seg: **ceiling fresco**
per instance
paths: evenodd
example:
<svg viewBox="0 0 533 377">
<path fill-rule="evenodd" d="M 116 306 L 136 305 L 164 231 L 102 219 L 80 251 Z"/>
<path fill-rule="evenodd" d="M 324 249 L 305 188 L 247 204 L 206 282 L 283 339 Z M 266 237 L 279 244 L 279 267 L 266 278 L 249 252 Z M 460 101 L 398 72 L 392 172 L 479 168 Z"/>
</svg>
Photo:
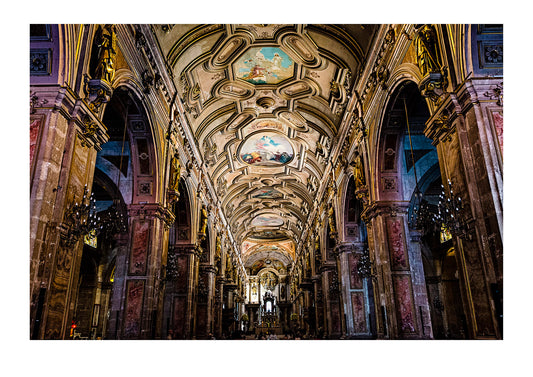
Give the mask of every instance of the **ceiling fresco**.
<svg viewBox="0 0 533 377">
<path fill-rule="evenodd" d="M 175 25 L 165 30 L 158 28 L 153 29 L 161 50 L 172 70 L 187 122 L 217 194 L 234 238 L 240 246 L 244 264 L 249 267 L 268 253 L 286 267 L 294 257 L 294 244 L 298 241 L 313 205 L 313 200 L 324 174 L 351 91 L 379 25 L 214 25 Z"/>
<path fill-rule="evenodd" d="M 252 135 L 245 140 L 240 148 L 239 155 L 243 162 L 249 165 L 260 166 L 276 166 L 285 165 L 293 159 L 294 153 L 292 146 L 286 137 L 281 134 L 270 132 L 259 132 Z"/>
<path fill-rule="evenodd" d="M 237 79 L 238 78 L 253 84 L 278 84 L 282 81 L 291 77 L 294 75 L 294 61 L 281 49 L 277 47 L 257 47 L 248 49 L 236 62 L 233 68 Z"/>
</svg>

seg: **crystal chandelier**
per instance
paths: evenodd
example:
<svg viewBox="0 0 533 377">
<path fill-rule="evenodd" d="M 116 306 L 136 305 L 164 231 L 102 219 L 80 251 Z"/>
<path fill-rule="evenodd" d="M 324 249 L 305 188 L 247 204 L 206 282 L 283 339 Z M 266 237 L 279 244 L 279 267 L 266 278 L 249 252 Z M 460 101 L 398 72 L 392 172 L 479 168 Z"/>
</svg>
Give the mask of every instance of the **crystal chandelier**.
<svg viewBox="0 0 533 377">
<path fill-rule="evenodd" d="M 104 233 L 108 235 L 127 232 L 127 228 L 126 221 L 124 217 L 123 213 L 119 208 L 119 201 L 115 200 L 113 204 L 109 208 L 104 211 L 100 213 L 99 222 L 97 233 Z"/>
<path fill-rule="evenodd" d="M 65 222 L 63 226 L 67 229 L 63 237 L 63 241 L 66 246 L 71 246 L 77 242 L 81 236 L 92 233 L 98 232 L 100 218 L 97 214 L 96 209 L 96 203 L 93 192 L 89 195 L 87 184 L 85 185 L 82 199 L 80 203 L 77 202 L 69 208 L 67 210 L 65 214 Z"/>
<path fill-rule="evenodd" d="M 451 180 L 447 180 L 448 191 L 447 195 L 444 185 L 441 185 L 442 192 L 439 196 L 438 213 L 434 214 L 434 221 L 440 228 L 444 227 L 450 231 L 452 235 L 462 237 L 466 235 L 468 228 L 467 221 L 464 220 L 464 212 L 463 214 L 464 207 L 463 202 L 460 196 L 455 194 L 453 190 L 453 186 Z"/>
<path fill-rule="evenodd" d="M 375 276 L 372 270 L 372 262 L 371 262 L 368 248 L 365 247 L 362 254 L 361 254 L 356 267 L 352 270 L 352 273 L 356 273 L 362 278 L 371 278 L 375 277 Z"/>
</svg>

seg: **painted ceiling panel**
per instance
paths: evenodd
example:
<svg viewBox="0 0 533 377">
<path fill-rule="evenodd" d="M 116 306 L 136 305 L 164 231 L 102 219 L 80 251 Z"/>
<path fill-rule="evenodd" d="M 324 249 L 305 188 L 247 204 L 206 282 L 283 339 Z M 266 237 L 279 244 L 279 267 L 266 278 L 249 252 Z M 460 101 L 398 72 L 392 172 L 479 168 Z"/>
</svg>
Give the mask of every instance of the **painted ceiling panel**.
<svg viewBox="0 0 533 377">
<path fill-rule="evenodd" d="M 294 255 L 294 247 L 313 204 L 314 195 L 323 177 L 334 139 L 345 109 L 354 78 L 378 27 L 370 25 L 306 25 L 240 24 L 236 25 L 166 25 L 154 28 L 161 49 L 173 71 L 187 124 L 195 138 L 202 157 L 221 202 L 235 239 L 241 242 L 242 257 L 249 268 L 252 260 L 265 266 L 266 255 L 286 266 Z"/>
</svg>

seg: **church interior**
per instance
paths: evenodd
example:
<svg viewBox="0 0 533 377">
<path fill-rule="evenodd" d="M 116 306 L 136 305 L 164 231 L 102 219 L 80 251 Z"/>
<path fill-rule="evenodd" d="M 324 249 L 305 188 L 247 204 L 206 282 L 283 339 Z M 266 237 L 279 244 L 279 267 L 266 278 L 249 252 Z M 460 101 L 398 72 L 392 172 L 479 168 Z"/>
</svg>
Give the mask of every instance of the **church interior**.
<svg viewBox="0 0 533 377">
<path fill-rule="evenodd" d="M 30 66 L 29 339 L 34 340 L 476 340 L 503 340 L 503 24 L 30 24 L 29 29 Z"/>
</svg>

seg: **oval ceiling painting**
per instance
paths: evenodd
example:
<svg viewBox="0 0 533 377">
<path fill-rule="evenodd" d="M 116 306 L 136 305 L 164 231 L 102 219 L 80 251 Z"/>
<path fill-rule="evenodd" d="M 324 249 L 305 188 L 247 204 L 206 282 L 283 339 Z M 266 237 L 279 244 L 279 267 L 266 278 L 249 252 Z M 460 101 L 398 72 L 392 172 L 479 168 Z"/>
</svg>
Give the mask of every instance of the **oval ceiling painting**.
<svg viewBox="0 0 533 377">
<path fill-rule="evenodd" d="M 271 132 L 261 132 L 252 135 L 246 139 L 243 143 L 239 154 L 242 161 L 250 165 L 261 166 L 271 166 L 273 167 L 283 165 L 290 162 L 293 159 L 294 153 L 292 146 L 287 138 L 279 133 Z"/>
<path fill-rule="evenodd" d="M 262 215 L 257 216 L 252 220 L 251 225 L 254 226 L 279 226 L 283 225 L 284 221 L 282 219 L 275 215 L 268 214 L 264 214 Z"/>
<path fill-rule="evenodd" d="M 249 49 L 235 64 L 235 71 L 237 77 L 253 84 L 276 84 L 284 80 L 293 76 L 294 72 L 294 62 L 288 55 L 279 48 L 275 47 L 259 47 Z"/>
</svg>

